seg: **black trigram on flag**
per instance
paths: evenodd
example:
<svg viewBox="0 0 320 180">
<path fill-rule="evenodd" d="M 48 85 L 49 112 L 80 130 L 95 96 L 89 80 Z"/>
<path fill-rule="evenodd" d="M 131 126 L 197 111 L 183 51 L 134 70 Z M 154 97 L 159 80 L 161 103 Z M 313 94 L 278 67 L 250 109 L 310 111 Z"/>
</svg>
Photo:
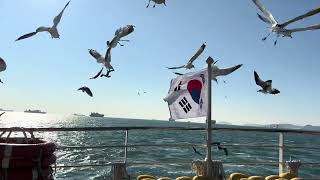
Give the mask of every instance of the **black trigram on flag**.
<svg viewBox="0 0 320 180">
<path fill-rule="evenodd" d="M 188 113 L 192 108 L 192 107 L 185 97 L 184 96 L 181 100 L 180 102 L 179 100 L 179 103 L 182 108 L 185 112 L 186 113 Z"/>
<path fill-rule="evenodd" d="M 177 87 L 174 88 L 174 91 L 179 91 L 181 88 L 182 82 L 180 81 Z"/>
</svg>

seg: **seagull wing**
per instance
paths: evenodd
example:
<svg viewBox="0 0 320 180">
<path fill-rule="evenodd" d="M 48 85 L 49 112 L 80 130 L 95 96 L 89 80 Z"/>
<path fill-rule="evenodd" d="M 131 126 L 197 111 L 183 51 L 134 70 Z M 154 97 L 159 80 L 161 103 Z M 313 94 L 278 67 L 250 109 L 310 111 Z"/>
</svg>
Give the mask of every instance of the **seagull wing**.
<svg viewBox="0 0 320 180">
<path fill-rule="evenodd" d="M 172 68 L 166 67 L 169 69 L 177 69 L 184 68 L 186 66 L 184 65 L 176 67 L 170 67 Z"/>
<path fill-rule="evenodd" d="M 315 9 L 314 9 L 302 15 L 296 17 L 286 22 L 281 24 L 281 27 L 285 27 L 290 24 L 299 20 L 301 20 L 307 17 L 312 16 L 320 12 L 320 7 Z"/>
<path fill-rule="evenodd" d="M 101 74 L 102 72 L 104 67 L 100 68 L 102 69 L 93 77 L 89 79 L 94 79 L 98 78 Z"/>
<path fill-rule="evenodd" d="M 257 14 L 259 18 L 260 19 L 265 22 L 271 25 L 272 25 L 272 22 L 267 18 L 263 16 L 258 13 Z"/>
<path fill-rule="evenodd" d="M 281 92 L 277 89 L 273 89 L 270 93 L 271 94 L 277 94 Z"/>
<path fill-rule="evenodd" d="M 320 29 L 320 24 L 316 24 L 318 25 L 315 25 L 307 27 L 302 28 L 288 29 L 289 32 L 293 33 L 294 32 L 298 32 L 312 30 L 316 30 Z"/>
<path fill-rule="evenodd" d="M 0 72 L 5 71 L 7 67 L 7 66 L 4 60 L 0 57 Z"/>
<path fill-rule="evenodd" d="M 102 55 L 98 52 L 96 50 L 90 49 L 89 50 L 90 55 L 96 59 L 97 63 L 104 63 L 105 59 L 104 61 L 104 57 L 102 57 Z"/>
<path fill-rule="evenodd" d="M 92 97 L 93 95 L 91 91 L 88 87 L 85 86 L 80 88 L 77 90 L 82 90 L 82 91 L 87 93 L 88 95 Z"/>
<path fill-rule="evenodd" d="M 224 69 L 217 69 L 213 70 L 214 72 L 212 73 L 216 76 L 224 76 L 229 74 L 235 71 L 241 67 L 243 65 L 241 64 L 237 65 L 236 66 Z"/>
<path fill-rule="evenodd" d="M 54 18 L 53 22 L 53 26 L 57 27 L 60 21 L 65 9 L 66 9 L 70 2 L 70 0 L 65 6 L 61 12 Z"/>
<path fill-rule="evenodd" d="M 184 75 L 184 74 L 176 72 L 174 72 L 174 74 L 179 75 Z"/>
<path fill-rule="evenodd" d="M 111 61 L 111 48 L 110 46 L 107 50 L 105 57 L 105 61 L 103 63 L 106 68 L 110 70 L 111 68 L 113 70 L 114 69 L 110 63 Z"/>
<path fill-rule="evenodd" d="M 121 27 L 117 29 L 114 34 L 115 36 L 119 36 L 120 33 L 123 32 L 123 27 Z"/>
<path fill-rule="evenodd" d="M 110 63 L 111 61 L 111 48 L 109 47 L 106 52 L 105 57 L 105 61 Z"/>
<path fill-rule="evenodd" d="M 38 33 L 36 32 L 33 32 L 26 34 L 16 39 L 15 41 L 17 41 L 31 37 L 35 35 L 36 34 Z"/>
<path fill-rule="evenodd" d="M 192 65 L 193 61 L 194 61 L 201 55 L 204 50 L 206 46 L 207 45 L 203 44 L 202 45 L 198 50 L 191 58 L 188 63 L 191 63 Z"/>
<path fill-rule="evenodd" d="M 120 38 L 124 37 L 128 35 L 134 31 L 134 26 L 132 25 L 128 25 L 124 27 L 122 27 L 116 30 L 115 35 L 116 36 Z"/>
<path fill-rule="evenodd" d="M 252 0 L 254 3 L 266 17 L 272 24 L 277 24 L 277 22 L 271 13 L 264 7 L 260 1 L 261 0 Z"/>
<path fill-rule="evenodd" d="M 263 87 L 261 88 L 265 89 L 266 83 L 262 80 L 260 78 L 256 71 L 254 71 L 254 75 L 255 81 L 257 85 Z"/>
</svg>

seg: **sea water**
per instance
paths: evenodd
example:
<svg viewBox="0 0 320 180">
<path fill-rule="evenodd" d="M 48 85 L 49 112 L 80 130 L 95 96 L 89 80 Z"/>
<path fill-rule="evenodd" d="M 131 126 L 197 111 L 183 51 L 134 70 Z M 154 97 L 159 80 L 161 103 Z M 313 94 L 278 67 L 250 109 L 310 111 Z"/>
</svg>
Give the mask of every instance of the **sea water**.
<svg viewBox="0 0 320 180">
<path fill-rule="evenodd" d="M 133 178 L 140 174 L 150 174 L 159 177 L 168 177 L 175 178 L 179 176 L 186 175 L 193 176 L 194 174 L 191 169 L 191 162 L 204 157 L 194 153 L 192 147 L 177 147 L 173 146 L 163 147 L 156 147 L 132 147 L 128 148 L 128 163 L 148 163 L 148 165 L 137 165 L 131 164 L 128 168 L 128 172 Z M 169 127 L 205 127 L 204 124 L 196 123 L 130 119 L 110 118 L 98 118 L 70 116 L 63 116 L 9 112 L 0 118 L 0 127 L 107 127 L 146 126 Z M 262 161 L 267 162 L 278 161 L 278 149 L 275 147 L 263 147 L 263 145 L 272 145 L 277 146 L 279 137 L 277 133 L 249 132 L 234 131 L 230 132 L 220 131 L 213 131 L 213 141 L 225 144 L 252 144 L 261 145 L 260 147 L 242 146 L 227 146 L 229 155 L 225 156 L 224 151 L 219 151 L 214 145 L 212 149 L 213 158 L 221 160 L 225 162 L 249 162 Z M 55 132 L 35 133 L 36 137 L 41 137 L 58 144 L 58 146 L 90 146 L 113 145 L 123 145 L 125 138 L 125 131 L 91 131 L 89 132 Z M 60 149 L 56 152 L 57 158 L 57 165 L 71 165 L 104 164 L 111 162 L 122 161 L 124 156 L 124 148 L 105 148 L 71 149 Z M 204 131 L 180 131 L 148 130 L 130 130 L 128 144 L 174 144 L 178 143 L 199 144 L 205 144 L 206 134 Z M 309 166 L 303 164 L 304 163 L 320 162 L 320 149 L 289 148 L 291 149 L 285 149 L 285 160 L 289 160 L 290 155 L 294 158 L 302 161 L 302 166 L 299 172 L 299 176 L 307 178 L 320 178 L 320 169 L 319 165 Z M 79 180 L 94 179 L 106 179 L 110 174 L 110 167 L 80 167 L 76 168 L 58 168 L 55 175 L 56 179 L 75 179 Z M 266 165 L 262 164 L 246 165 L 242 165 L 238 163 L 231 164 L 224 164 L 224 168 L 227 174 L 234 172 L 239 172 L 251 175 L 260 175 L 265 176 L 278 173 L 278 165 Z M 286 146 L 312 147 L 319 146 L 320 142 L 319 136 L 288 133 L 284 135 Z M 205 147 L 196 147 L 200 153 L 205 154 Z M 187 162 L 183 164 L 175 163 L 180 161 Z"/>
</svg>

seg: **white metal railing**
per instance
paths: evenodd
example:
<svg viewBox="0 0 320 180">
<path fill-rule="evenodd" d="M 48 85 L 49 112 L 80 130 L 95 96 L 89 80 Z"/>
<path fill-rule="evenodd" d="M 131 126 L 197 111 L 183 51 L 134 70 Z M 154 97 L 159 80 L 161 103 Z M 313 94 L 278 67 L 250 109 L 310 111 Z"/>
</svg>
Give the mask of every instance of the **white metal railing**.
<svg viewBox="0 0 320 180">
<path fill-rule="evenodd" d="M 190 164 L 190 161 L 158 162 L 127 162 L 128 148 L 133 147 L 200 147 L 206 147 L 206 144 L 177 143 L 167 144 L 129 144 L 128 140 L 129 138 L 129 130 L 155 130 L 178 131 L 205 131 L 207 128 L 196 128 L 174 127 L 75 127 L 73 128 L 0 128 L 1 135 L 15 131 L 19 131 L 30 132 L 31 136 L 33 136 L 33 132 L 48 132 L 71 131 L 125 131 L 125 141 L 123 145 L 110 145 L 88 146 L 58 146 L 58 150 L 67 149 L 77 149 L 110 148 L 124 148 L 124 163 L 129 166 L 132 165 L 165 164 Z M 235 131 L 254 132 L 258 132 L 279 133 L 279 145 L 266 144 L 262 145 L 252 144 L 223 144 L 223 146 L 228 147 L 240 147 L 242 146 L 260 148 L 277 148 L 279 152 L 279 161 L 268 161 L 264 162 L 260 161 L 254 162 L 248 162 L 226 161 L 222 162 L 225 164 L 230 164 L 253 165 L 257 164 L 274 165 L 279 165 L 279 173 L 283 172 L 285 163 L 284 160 L 284 155 L 285 149 L 296 148 L 302 148 L 307 149 L 320 150 L 320 146 L 307 147 L 299 146 L 285 146 L 284 133 L 293 133 L 315 135 L 319 136 L 320 132 L 318 131 L 291 130 L 285 129 L 252 128 L 240 128 L 236 127 L 228 128 L 223 128 L 215 127 L 211 129 L 214 131 Z M 111 166 L 116 163 L 110 162 L 106 162 L 108 163 L 101 164 L 61 165 L 57 165 L 56 168 L 87 167 L 92 167 Z M 308 163 L 307 162 L 302 164 L 308 166 L 320 166 L 320 162 L 316 162 Z"/>
</svg>

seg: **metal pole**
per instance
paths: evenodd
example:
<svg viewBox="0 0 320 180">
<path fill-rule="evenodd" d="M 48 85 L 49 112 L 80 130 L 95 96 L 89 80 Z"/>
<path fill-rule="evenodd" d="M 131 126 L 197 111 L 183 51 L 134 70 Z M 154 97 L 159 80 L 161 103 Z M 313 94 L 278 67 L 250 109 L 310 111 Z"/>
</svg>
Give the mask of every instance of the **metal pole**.
<svg viewBox="0 0 320 180">
<path fill-rule="evenodd" d="M 211 103 L 212 99 L 211 95 L 212 95 L 212 74 L 212 63 L 215 61 L 209 56 L 207 60 L 206 61 L 208 65 L 208 77 L 207 81 L 208 85 L 208 100 L 207 119 L 207 154 L 206 158 L 207 164 L 207 171 L 208 175 L 211 175 L 211 168 L 212 160 L 211 151 L 212 133 L 212 124 L 211 109 L 212 105 Z"/>
<path fill-rule="evenodd" d="M 126 130 L 125 133 L 125 147 L 124 152 L 125 150 L 124 155 L 125 156 L 124 159 L 125 157 L 124 163 L 127 164 L 127 156 L 128 146 L 127 148 L 128 144 L 128 130 Z"/>
<path fill-rule="evenodd" d="M 283 133 L 279 133 L 279 174 L 283 173 L 284 171 L 284 138 Z"/>
</svg>

